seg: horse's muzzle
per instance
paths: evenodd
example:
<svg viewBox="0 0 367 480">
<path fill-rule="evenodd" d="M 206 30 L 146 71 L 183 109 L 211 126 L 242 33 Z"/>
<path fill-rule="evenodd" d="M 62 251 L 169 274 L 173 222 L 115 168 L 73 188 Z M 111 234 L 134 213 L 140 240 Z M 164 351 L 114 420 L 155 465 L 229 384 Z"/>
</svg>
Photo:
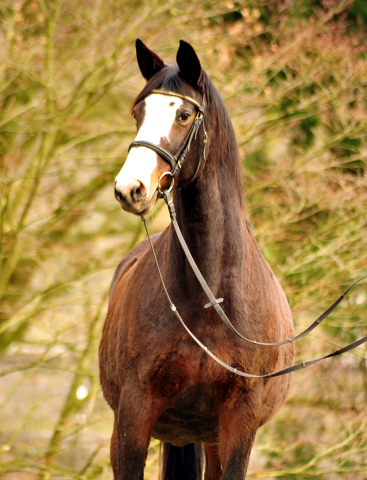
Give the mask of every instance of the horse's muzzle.
<svg viewBox="0 0 367 480">
<path fill-rule="evenodd" d="M 149 199 L 147 190 L 144 185 L 137 181 L 127 188 L 122 189 L 115 183 L 114 191 L 114 195 L 116 199 L 120 204 L 123 209 L 128 212 L 139 215 L 145 214 L 152 209 L 152 199 Z"/>
</svg>

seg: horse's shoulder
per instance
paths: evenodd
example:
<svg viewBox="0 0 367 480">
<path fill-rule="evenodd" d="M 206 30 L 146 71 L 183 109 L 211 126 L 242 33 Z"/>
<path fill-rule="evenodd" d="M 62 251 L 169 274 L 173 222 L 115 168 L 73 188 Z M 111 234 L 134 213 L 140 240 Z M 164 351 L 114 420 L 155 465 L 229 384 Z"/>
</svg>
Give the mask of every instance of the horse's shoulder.
<svg viewBox="0 0 367 480">
<path fill-rule="evenodd" d="M 119 280 L 139 259 L 146 251 L 150 247 L 148 239 L 146 239 L 140 243 L 127 253 L 124 257 L 120 262 L 115 271 L 111 284 L 110 289 L 109 296 L 110 300 L 114 290 L 114 289 Z M 154 244 L 159 237 L 160 237 L 161 233 L 159 233 L 151 236 L 152 243 Z"/>
</svg>

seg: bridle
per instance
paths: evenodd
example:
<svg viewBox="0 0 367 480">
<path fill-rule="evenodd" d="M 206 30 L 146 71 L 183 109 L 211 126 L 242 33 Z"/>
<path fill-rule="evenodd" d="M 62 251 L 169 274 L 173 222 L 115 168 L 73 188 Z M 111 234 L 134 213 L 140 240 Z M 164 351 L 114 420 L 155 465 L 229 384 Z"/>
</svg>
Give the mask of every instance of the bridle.
<svg viewBox="0 0 367 480">
<path fill-rule="evenodd" d="M 203 158 L 206 162 L 205 152 L 207 140 L 207 134 L 204 123 L 205 99 L 203 98 L 202 105 L 191 97 L 170 91 L 160 90 L 152 90 L 149 95 L 155 94 L 159 94 L 173 97 L 177 97 L 187 101 L 196 107 L 197 111 L 196 115 L 189 132 L 177 153 L 174 156 L 162 147 L 146 140 L 137 140 L 132 142 L 128 148 L 128 152 L 135 147 L 143 147 L 151 149 L 163 158 L 171 167 L 170 177 L 174 178 L 177 176 L 185 161 L 191 146 L 192 141 L 197 135 L 200 125 L 203 125 L 203 133 L 204 131 L 203 142 L 201 152 L 195 171 L 191 179 L 186 184 L 181 186 L 181 188 L 188 186 L 196 177 L 199 171 Z"/>
<path fill-rule="evenodd" d="M 138 140 L 131 143 L 128 150 L 135 147 L 145 147 L 154 151 L 164 159 L 171 167 L 171 172 L 164 172 L 158 181 L 157 190 L 168 206 L 170 217 L 177 236 L 192 269 L 209 300 L 204 308 L 213 307 L 226 326 L 239 337 L 249 343 L 264 346 L 278 346 L 295 341 L 305 336 L 317 327 L 339 304 L 354 285 L 367 278 L 367 275 L 361 277 L 349 286 L 336 301 L 311 324 L 306 330 L 294 337 L 282 341 L 270 343 L 248 339 L 239 333 L 233 325 L 219 304 L 223 299 L 216 299 L 196 264 L 188 248 L 177 222 L 174 205 L 170 195 L 173 186 L 173 182 L 183 165 L 190 149 L 193 138 L 197 136 L 200 125 L 203 124 L 204 137 L 200 157 L 194 175 L 182 188 L 190 184 L 197 177 L 203 158 L 206 162 L 205 153 L 207 134 L 204 124 L 204 100 L 202 105 L 190 97 L 169 91 L 159 90 L 152 90 L 150 94 L 160 94 L 182 98 L 197 107 L 197 113 L 186 138 L 179 150 L 174 156 L 160 146 L 144 140 Z M 219 364 L 233 373 L 248 378 L 270 378 L 290 373 L 314 364 L 322 360 L 336 356 L 356 348 L 367 341 L 367 335 L 323 357 L 308 361 L 301 362 L 278 371 L 261 375 L 254 375 L 234 368 L 224 362 L 212 353 L 191 331 L 184 322 L 171 299 L 165 284 L 147 226 L 146 220 L 143 215 L 142 218 L 163 288 L 171 309 L 193 340 L 210 356 Z M 167 190 L 163 190 L 160 183 L 165 175 L 172 176 L 172 183 Z"/>
</svg>

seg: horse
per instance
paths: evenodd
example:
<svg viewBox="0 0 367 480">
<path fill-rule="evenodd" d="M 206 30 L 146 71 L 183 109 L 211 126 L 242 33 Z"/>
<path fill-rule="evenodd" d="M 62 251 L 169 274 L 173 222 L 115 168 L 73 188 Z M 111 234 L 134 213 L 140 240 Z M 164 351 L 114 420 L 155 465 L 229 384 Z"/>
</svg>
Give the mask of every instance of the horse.
<svg viewBox="0 0 367 480">
<path fill-rule="evenodd" d="M 161 476 L 163 480 L 244 480 L 257 429 L 270 419 L 284 402 L 290 386 L 291 375 L 268 378 L 245 378 L 223 368 L 200 347 L 178 321 L 166 297 L 147 238 L 131 250 L 118 265 L 111 284 L 108 310 L 99 349 L 100 378 L 104 396 L 114 413 L 114 424 L 110 449 L 112 469 L 116 480 L 142 480 L 151 436 L 162 443 Z M 244 190 L 240 157 L 231 120 L 221 98 L 191 45 L 181 39 L 177 55 L 177 65 L 168 65 L 141 41 L 136 40 L 137 61 L 146 84 L 133 103 L 132 111 L 137 127 L 137 137 L 130 146 L 126 161 L 115 180 L 115 197 L 125 211 L 140 216 L 148 215 L 164 191 L 172 189 L 176 220 L 193 258 L 215 297 L 223 297 L 222 305 L 237 330 L 247 337 L 266 343 L 281 341 L 292 336 L 293 326 L 291 312 L 284 292 L 260 251 L 244 213 Z M 152 236 L 151 242 L 168 292 L 190 332 L 236 372 L 248 372 L 260 376 L 283 368 L 293 363 L 294 349 L 292 342 L 277 346 L 262 346 L 244 341 L 227 328 L 211 304 L 204 306 L 207 300 L 170 223 L 162 233 Z"/>
</svg>

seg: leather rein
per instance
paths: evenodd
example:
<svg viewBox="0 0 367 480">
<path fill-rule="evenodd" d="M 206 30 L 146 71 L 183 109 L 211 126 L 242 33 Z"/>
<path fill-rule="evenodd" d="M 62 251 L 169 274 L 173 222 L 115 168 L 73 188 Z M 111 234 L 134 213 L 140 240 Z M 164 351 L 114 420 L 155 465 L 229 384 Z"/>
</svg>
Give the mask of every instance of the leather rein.
<svg viewBox="0 0 367 480">
<path fill-rule="evenodd" d="M 220 317 L 227 326 L 242 339 L 253 344 L 269 346 L 277 346 L 296 341 L 305 336 L 318 326 L 339 304 L 354 285 L 367 278 L 367 275 L 360 277 L 345 290 L 335 302 L 304 331 L 296 336 L 280 342 L 268 343 L 251 340 L 244 337 L 236 330 L 222 309 L 219 304 L 223 299 L 216 300 L 193 259 L 185 241 L 176 219 L 175 209 L 169 193 L 160 191 L 168 207 L 172 223 L 180 243 L 189 262 L 202 287 L 209 298 L 210 302 L 203 307 L 206 308 L 213 306 Z M 248 378 L 270 378 L 288 374 L 315 364 L 325 359 L 340 355 L 356 348 L 367 341 L 367 335 L 331 353 L 319 358 L 301 362 L 280 370 L 262 375 L 256 375 L 244 372 L 225 363 L 210 351 L 191 331 L 184 322 L 172 300 L 165 285 L 164 281 L 147 226 L 146 217 L 142 216 L 143 221 L 162 285 L 171 309 L 193 340 L 212 358 L 223 367 L 235 374 Z"/>
<path fill-rule="evenodd" d="M 171 167 L 171 172 L 165 172 L 159 179 L 157 188 L 167 205 L 172 223 L 180 243 L 193 271 L 209 300 L 204 308 L 213 307 L 226 326 L 239 337 L 249 343 L 266 346 L 278 346 L 295 341 L 305 336 L 316 328 L 339 304 L 354 285 L 367 278 L 367 275 L 362 276 L 350 285 L 329 308 L 324 311 L 306 330 L 295 336 L 282 341 L 270 343 L 248 339 L 239 333 L 233 325 L 219 304 L 223 302 L 222 298 L 216 299 L 196 264 L 188 248 L 176 219 L 175 209 L 170 194 L 173 187 L 174 179 L 182 167 L 194 137 L 196 138 L 199 127 L 202 123 L 204 134 L 203 145 L 199 160 L 193 177 L 183 187 L 191 183 L 196 177 L 199 171 L 202 160 L 206 161 L 205 154 L 205 148 L 207 140 L 207 134 L 204 124 L 204 107 L 190 97 L 173 92 L 158 90 L 153 90 L 151 94 L 160 94 L 179 97 L 193 104 L 197 109 L 197 113 L 189 132 L 182 146 L 174 157 L 168 151 L 159 146 L 147 141 L 141 140 L 135 141 L 130 144 L 129 149 L 140 146 L 148 148 L 154 151 L 164 159 Z M 340 355 L 356 348 L 367 341 L 367 335 L 325 356 L 315 359 L 298 363 L 278 371 L 261 375 L 254 375 L 232 367 L 224 362 L 211 352 L 191 331 L 184 322 L 171 299 L 165 284 L 147 226 L 146 218 L 142 215 L 142 218 L 163 288 L 171 309 L 191 337 L 205 352 L 219 364 L 233 373 L 248 378 L 271 378 L 290 373 L 307 367 L 328 358 Z M 166 191 L 161 190 L 160 181 L 166 175 L 172 176 L 171 186 Z"/>
</svg>

